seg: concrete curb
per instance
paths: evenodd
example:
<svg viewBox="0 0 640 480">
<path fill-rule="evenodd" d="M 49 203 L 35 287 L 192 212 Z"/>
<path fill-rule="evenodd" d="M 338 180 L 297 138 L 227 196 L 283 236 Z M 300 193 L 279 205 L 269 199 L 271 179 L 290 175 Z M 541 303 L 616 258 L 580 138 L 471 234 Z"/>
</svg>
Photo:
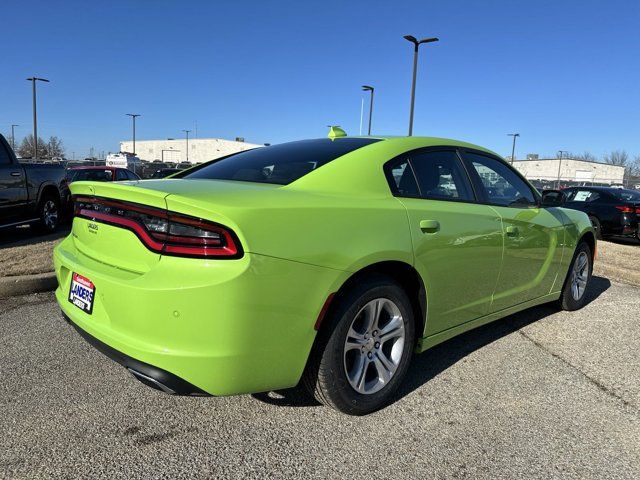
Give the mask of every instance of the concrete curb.
<svg viewBox="0 0 640 480">
<path fill-rule="evenodd" d="M 58 283 L 54 272 L 47 272 L 47 273 L 28 275 L 15 276 L 0 278 L 0 298 L 4 298 L 13 296 L 30 294 L 35 293 L 56 290 Z"/>
</svg>

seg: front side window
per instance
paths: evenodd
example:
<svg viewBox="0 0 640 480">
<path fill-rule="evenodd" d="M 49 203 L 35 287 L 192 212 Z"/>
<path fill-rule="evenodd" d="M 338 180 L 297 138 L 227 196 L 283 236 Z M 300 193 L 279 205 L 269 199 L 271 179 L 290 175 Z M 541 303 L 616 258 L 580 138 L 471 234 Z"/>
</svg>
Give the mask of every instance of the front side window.
<svg viewBox="0 0 640 480">
<path fill-rule="evenodd" d="M 116 173 L 116 181 L 124 181 L 129 180 L 126 170 L 120 169 L 118 169 Z"/>
<path fill-rule="evenodd" d="M 597 192 L 588 190 L 582 190 L 578 189 L 576 190 L 572 190 L 567 196 L 567 201 L 576 202 L 593 202 L 601 197 Z"/>
<path fill-rule="evenodd" d="M 286 143 L 247 150 L 210 162 L 179 176 L 186 179 L 208 179 L 229 180 L 286 185 L 298 179 L 343 155 L 380 140 L 365 138 L 346 138 L 306 140 Z"/>
<path fill-rule="evenodd" d="M 486 156 L 469 152 L 465 152 L 465 157 L 477 174 L 482 184 L 488 202 L 495 205 L 513 207 L 525 208 L 536 205 L 536 199 L 530 187 L 507 165 L 497 159 Z"/>
</svg>

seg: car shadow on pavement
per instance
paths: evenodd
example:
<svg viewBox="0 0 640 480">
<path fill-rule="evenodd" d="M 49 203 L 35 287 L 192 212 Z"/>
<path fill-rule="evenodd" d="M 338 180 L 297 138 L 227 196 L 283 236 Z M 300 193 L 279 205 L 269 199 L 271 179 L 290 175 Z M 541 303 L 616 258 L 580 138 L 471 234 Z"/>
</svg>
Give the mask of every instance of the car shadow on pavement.
<svg viewBox="0 0 640 480">
<path fill-rule="evenodd" d="M 470 354 L 530 324 L 534 323 L 559 311 L 555 304 L 550 303 L 525 310 L 477 328 L 437 345 L 423 353 L 418 355 L 414 355 L 408 372 L 394 399 L 394 403 L 419 388 L 433 378 Z M 253 394 L 252 397 L 262 402 L 278 406 L 306 407 L 320 405 L 304 389 L 301 384 L 293 388 L 276 391 Z M 598 276 L 593 276 L 587 294 L 587 305 L 595 300 L 611 286 L 611 282 L 606 278 Z"/>
</svg>

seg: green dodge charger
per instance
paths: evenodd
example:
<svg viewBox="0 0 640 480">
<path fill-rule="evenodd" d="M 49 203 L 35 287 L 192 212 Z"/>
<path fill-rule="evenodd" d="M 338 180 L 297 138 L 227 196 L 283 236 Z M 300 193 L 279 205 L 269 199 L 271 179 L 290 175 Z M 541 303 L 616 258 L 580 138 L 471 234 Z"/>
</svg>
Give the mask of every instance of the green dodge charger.
<svg viewBox="0 0 640 480">
<path fill-rule="evenodd" d="M 566 310 L 576 310 L 585 303 L 596 247 L 595 235 L 586 213 L 558 207 L 552 195 L 542 196 L 500 156 L 483 148 L 459 141 L 426 137 L 339 137 L 298 141 L 241 152 L 183 171 L 167 179 L 113 183 L 75 182 L 71 185 L 74 203 L 73 232 L 55 248 L 54 261 L 59 285 L 56 295 L 64 316 L 89 343 L 124 366 L 143 383 L 168 393 L 217 396 L 279 390 L 302 383 L 321 402 L 348 414 L 363 415 L 387 405 L 407 372 L 412 356 L 461 333 L 535 305 L 553 301 Z"/>
</svg>

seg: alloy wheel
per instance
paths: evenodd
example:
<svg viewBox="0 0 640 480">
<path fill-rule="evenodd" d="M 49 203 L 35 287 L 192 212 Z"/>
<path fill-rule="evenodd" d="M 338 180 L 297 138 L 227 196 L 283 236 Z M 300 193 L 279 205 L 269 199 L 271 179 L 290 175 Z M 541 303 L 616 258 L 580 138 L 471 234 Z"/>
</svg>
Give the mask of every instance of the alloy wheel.
<svg viewBox="0 0 640 480">
<path fill-rule="evenodd" d="M 576 258 L 573 267 L 571 275 L 571 291 L 573 299 L 579 301 L 584 294 L 588 280 L 589 272 L 589 259 L 586 252 L 582 251 Z"/>
<path fill-rule="evenodd" d="M 344 370 L 351 387 L 359 393 L 368 395 L 378 392 L 388 384 L 395 374 L 402 359 L 405 339 L 405 333 L 404 320 L 398 306 L 392 301 L 386 298 L 377 298 L 364 305 L 355 316 L 350 326 L 344 346 Z"/>
<path fill-rule="evenodd" d="M 42 219 L 47 229 L 51 230 L 55 228 L 57 224 L 58 220 L 58 209 L 56 203 L 52 200 L 47 200 L 43 206 L 43 217 Z"/>
</svg>

